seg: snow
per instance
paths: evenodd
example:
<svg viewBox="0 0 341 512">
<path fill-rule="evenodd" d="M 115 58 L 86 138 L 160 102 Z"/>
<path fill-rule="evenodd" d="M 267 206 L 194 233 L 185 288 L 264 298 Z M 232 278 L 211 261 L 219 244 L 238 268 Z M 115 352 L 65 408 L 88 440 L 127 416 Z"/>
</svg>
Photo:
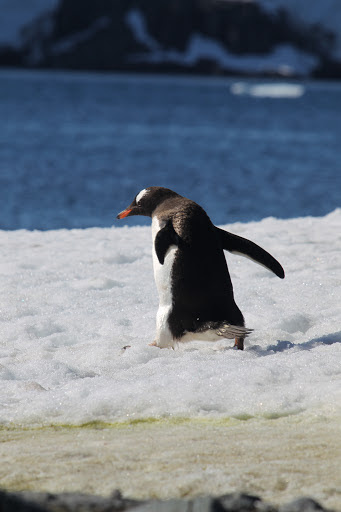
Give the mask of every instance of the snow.
<svg viewBox="0 0 341 512">
<path fill-rule="evenodd" d="M 66 37 L 54 44 L 51 50 L 51 54 L 57 55 L 68 52 L 74 47 L 90 39 L 94 36 L 100 31 L 106 28 L 110 25 L 110 17 L 102 16 L 97 19 L 86 29 L 82 31 L 72 34 L 72 36 Z"/>
<path fill-rule="evenodd" d="M 171 350 L 147 346 L 154 338 L 158 298 L 153 278 L 151 227 L 124 227 L 101 228 L 49 231 L 0 231 L 0 272 L 1 280 L 0 309 L 0 422 L 4 424 L 43 425 L 67 423 L 76 424 L 95 420 L 118 421 L 152 417 L 225 418 L 270 418 L 301 413 L 309 417 L 333 417 L 340 413 L 341 292 L 340 265 L 341 237 L 341 208 L 323 217 L 282 220 L 269 218 L 256 222 L 225 225 L 225 229 L 251 239 L 272 253 L 284 266 L 286 277 L 284 281 L 247 259 L 226 253 L 237 303 L 244 313 L 247 327 L 256 329 L 247 340 L 244 352 L 232 349 L 228 340 L 215 343 L 193 342 Z"/>
<path fill-rule="evenodd" d="M 334 52 L 334 56 L 339 59 L 341 58 L 341 39 L 340 35 L 341 21 L 341 5 L 340 0 L 326 0 L 314 2 L 307 0 L 257 0 L 258 3 L 265 9 L 270 12 L 275 12 L 282 8 L 286 10 L 292 17 L 296 21 L 303 24 L 308 27 L 318 25 L 330 30 L 336 37 Z"/>
<path fill-rule="evenodd" d="M 256 55 L 238 56 L 231 53 L 221 44 L 213 39 L 194 33 L 190 38 L 185 53 L 174 50 L 163 50 L 156 40 L 152 38 L 148 32 L 144 15 L 139 9 L 131 9 L 126 16 L 126 22 L 130 28 L 136 40 L 147 47 L 150 52 L 133 56 L 135 61 L 149 62 L 154 63 L 169 62 L 185 66 L 192 66 L 202 59 L 210 59 L 218 63 L 222 68 L 242 72 L 262 73 L 276 71 L 283 75 L 308 75 L 318 64 L 317 58 L 295 48 L 288 44 L 278 45 L 271 53 L 264 55 Z"/>
<path fill-rule="evenodd" d="M 60 0 L 0 0 L 1 23 L 0 40 L 0 45 L 7 44 L 14 46 L 20 46 L 21 42 L 20 32 L 23 27 L 33 21 L 42 14 L 55 8 L 58 4 Z"/>
</svg>

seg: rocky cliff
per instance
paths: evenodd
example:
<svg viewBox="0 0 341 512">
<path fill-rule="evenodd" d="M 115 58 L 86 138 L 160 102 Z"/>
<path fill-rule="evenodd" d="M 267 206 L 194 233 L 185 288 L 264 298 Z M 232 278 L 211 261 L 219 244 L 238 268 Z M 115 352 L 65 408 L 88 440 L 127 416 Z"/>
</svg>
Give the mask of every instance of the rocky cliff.
<svg viewBox="0 0 341 512">
<path fill-rule="evenodd" d="M 60 0 L 54 9 L 43 13 L 21 29 L 20 45 L 15 46 L 1 44 L 0 49 L 0 65 L 10 65 L 31 67 L 72 69 L 201 73 L 216 74 L 278 75 L 341 78 L 341 60 L 334 56 L 335 40 L 337 35 L 323 24 L 310 24 L 296 19 L 290 11 L 282 8 L 266 10 L 261 2 L 241 0 L 119 0 Z"/>
</svg>

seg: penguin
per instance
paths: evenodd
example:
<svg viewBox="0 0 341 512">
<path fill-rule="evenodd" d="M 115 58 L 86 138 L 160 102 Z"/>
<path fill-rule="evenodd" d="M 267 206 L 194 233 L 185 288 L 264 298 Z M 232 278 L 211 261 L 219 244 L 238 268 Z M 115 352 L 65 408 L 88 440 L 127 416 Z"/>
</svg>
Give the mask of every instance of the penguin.
<svg viewBox="0 0 341 512">
<path fill-rule="evenodd" d="M 215 341 L 222 338 L 235 339 L 234 346 L 243 351 L 245 338 L 253 330 L 246 328 L 243 315 L 235 302 L 232 283 L 224 254 L 224 250 L 247 257 L 270 270 L 283 280 L 285 275 L 282 267 L 276 259 L 263 249 L 251 241 L 214 226 L 204 209 L 192 200 L 186 198 L 167 188 L 152 186 L 140 191 L 128 207 L 117 215 L 118 220 L 135 215 L 149 216 L 152 220 L 153 256 L 154 275 L 159 297 L 159 306 L 156 319 L 156 339 L 150 344 L 161 348 L 174 347 L 177 343 L 194 340 Z"/>
</svg>

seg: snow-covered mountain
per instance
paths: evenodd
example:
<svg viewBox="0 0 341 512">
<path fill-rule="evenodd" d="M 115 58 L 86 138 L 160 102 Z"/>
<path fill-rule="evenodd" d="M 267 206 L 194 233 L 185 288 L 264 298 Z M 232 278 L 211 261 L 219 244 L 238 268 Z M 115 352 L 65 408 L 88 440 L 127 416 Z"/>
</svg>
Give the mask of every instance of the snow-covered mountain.
<svg viewBox="0 0 341 512">
<path fill-rule="evenodd" d="M 59 0 L 0 0 L 0 9 L 1 13 L 0 24 L 0 46 L 8 45 L 16 48 L 20 47 L 22 43 L 21 36 L 21 32 L 22 28 L 36 20 L 42 13 L 53 10 L 58 7 Z"/>
<path fill-rule="evenodd" d="M 229 73 L 341 77 L 341 2 L 337 0 L 319 0 L 313 3 L 308 0 L 233 0 L 207 1 L 196 0 L 180 2 L 176 0 L 113 0 L 109 2 L 94 2 L 87 0 L 0 0 L 1 17 L 0 26 L 0 65 L 19 65 L 33 67 L 110 70 L 135 70 L 198 72 L 213 74 Z"/>
<path fill-rule="evenodd" d="M 331 49 L 331 55 L 341 61 L 341 4 L 339 0 L 319 0 L 312 2 L 308 0 L 257 0 L 260 5 L 268 12 L 276 12 L 280 9 L 284 9 L 291 16 L 295 23 L 307 28 L 315 28 L 317 31 L 321 28 L 329 32 L 333 39 L 333 43 Z"/>
</svg>

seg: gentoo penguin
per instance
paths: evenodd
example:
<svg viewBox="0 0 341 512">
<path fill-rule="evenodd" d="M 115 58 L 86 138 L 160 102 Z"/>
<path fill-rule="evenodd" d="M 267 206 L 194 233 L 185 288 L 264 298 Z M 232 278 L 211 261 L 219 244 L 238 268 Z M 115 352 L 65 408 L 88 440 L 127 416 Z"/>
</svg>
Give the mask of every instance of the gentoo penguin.
<svg viewBox="0 0 341 512">
<path fill-rule="evenodd" d="M 116 217 L 120 219 L 134 215 L 143 215 L 152 217 L 153 257 L 154 274 L 159 296 L 159 306 L 156 322 L 156 338 L 152 345 L 162 348 L 173 347 L 178 342 L 194 340 L 214 341 L 223 338 L 235 338 L 235 346 L 243 351 L 244 339 L 252 330 L 245 328 L 243 315 L 235 303 L 232 284 L 223 250 L 243 255 L 266 267 L 279 277 L 284 279 L 284 270 L 277 260 L 255 243 L 214 226 L 207 214 L 199 205 L 169 189 L 155 186 L 144 189 L 138 193 L 132 203 Z"/>
</svg>

